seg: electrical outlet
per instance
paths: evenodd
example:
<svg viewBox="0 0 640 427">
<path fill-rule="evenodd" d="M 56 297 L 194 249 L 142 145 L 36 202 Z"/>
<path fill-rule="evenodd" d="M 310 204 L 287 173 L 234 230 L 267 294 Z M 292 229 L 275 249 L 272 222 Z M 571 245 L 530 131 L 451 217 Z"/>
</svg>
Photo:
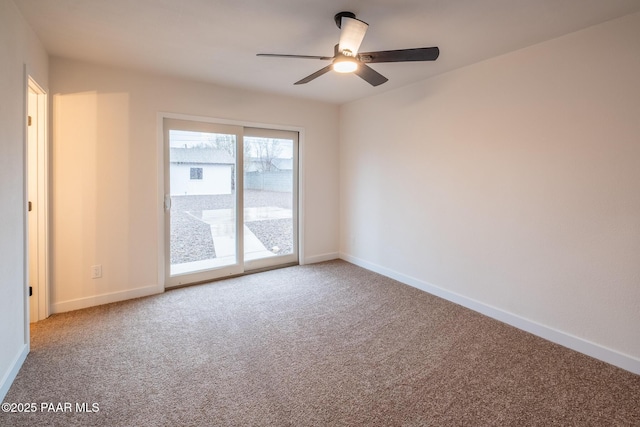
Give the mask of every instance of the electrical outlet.
<svg viewBox="0 0 640 427">
<path fill-rule="evenodd" d="M 94 279 L 101 278 L 102 276 L 102 265 L 93 265 L 91 268 L 91 278 Z"/>
</svg>

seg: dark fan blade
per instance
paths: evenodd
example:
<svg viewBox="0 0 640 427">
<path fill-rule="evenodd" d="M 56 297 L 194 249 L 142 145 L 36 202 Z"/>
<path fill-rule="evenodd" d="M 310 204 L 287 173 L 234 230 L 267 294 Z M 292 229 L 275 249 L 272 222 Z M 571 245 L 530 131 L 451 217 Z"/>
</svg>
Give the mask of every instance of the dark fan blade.
<svg viewBox="0 0 640 427">
<path fill-rule="evenodd" d="M 404 49 L 398 50 L 382 51 L 362 53 L 358 55 L 359 59 L 363 62 L 370 63 L 397 62 L 422 61 L 432 61 L 437 59 L 439 55 L 439 47 L 426 47 L 424 48 Z"/>
<path fill-rule="evenodd" d="M 353 72 L 373 86 L 377 86 L 386 82 L 388 79 L 376 71 L 369 67 L 363 63 L 359 63 L 357 70 Z"/>
<path fill-rule="evenodd" d="M 332 65 L 331 64 L 327 66 L 304 78 L 293 84 L 297 85 L 307 83 L 324 74 L 328 72 L 332 69 Z"/>
<path fill-rule="evenodd" d="M 273 57 L 292 58 L 310 59 L 329 60 L 333 59 L 332 57 L 320 56 L 300 55 L 278 54 L 260 54 L 260 53 L 255 56 Z"/>
</svg>

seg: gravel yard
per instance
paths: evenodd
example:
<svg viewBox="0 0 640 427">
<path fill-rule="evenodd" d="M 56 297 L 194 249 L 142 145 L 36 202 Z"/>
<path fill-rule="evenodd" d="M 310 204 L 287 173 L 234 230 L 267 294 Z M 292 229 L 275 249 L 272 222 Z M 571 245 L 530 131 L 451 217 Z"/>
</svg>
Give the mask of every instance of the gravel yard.
<svg viewBox="0 0 640 427">
<path fill-rule="evenodd" d="M 209 225 L 201 220 L 203 210 L 229 209 L 233 207 L 234 200 L 232 195 L 209 195 L 205 196 L 172 196 L 171 221 L 171 235 L 170 242 L 171 264 L 183 263 L 215 258 L 215 249 Z M 263 244 L 269 250 L 275 247 L 279 248 L 278 254 L 290 253 L 293 249 L 293 236 L 292 221 L 287 219 L 276 219 L 247 222 L 247 226 Z M 265 191 L 245 190 L 244 207 L 277 207 L 287 209 L 292 209 L 292 198 L 290 193 L 285 193 Z"/>
<path fill-rule="evenodd" d="M 293 232 L 292 221 L 289 219 L 274 219 L 272 220 L 255 221 L 246 223 L 247 227 L 254 233 L 267 249 L 277 254 L 285 254 L 292 253 L 293 249 Z M 277 246 L 278 250 L 274 250 Z"/>
</svg>

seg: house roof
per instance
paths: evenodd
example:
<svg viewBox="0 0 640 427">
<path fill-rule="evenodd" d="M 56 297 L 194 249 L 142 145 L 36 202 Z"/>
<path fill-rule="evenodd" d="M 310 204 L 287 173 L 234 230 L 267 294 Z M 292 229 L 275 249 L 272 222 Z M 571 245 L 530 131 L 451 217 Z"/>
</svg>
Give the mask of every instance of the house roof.
<svg viewBox="0 0 640 427">
<path fill-rule="evenodd" d="M 234 158 L 226 151 L 219 149 L 198 147 L 184 148 L 176 148 L 172 147 L 170 150 L 170 163 L 206 164 L 234 164 L 235 162 Z"/>
</svg>

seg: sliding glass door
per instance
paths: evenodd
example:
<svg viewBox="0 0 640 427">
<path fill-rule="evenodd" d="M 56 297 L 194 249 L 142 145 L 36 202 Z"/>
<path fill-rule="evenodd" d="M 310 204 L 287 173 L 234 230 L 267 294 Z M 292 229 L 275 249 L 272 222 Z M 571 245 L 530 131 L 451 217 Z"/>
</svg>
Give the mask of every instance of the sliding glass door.
<svg viewBox="0 0 640 427">
<path fill-rule="evenodd" d="M 297 262 L 297 133 L 164 118 L 165 159 L 165 286 L 169 287 L 206 281 L 221 277 L 239 274 L 245 271 Z"/>
</svg>

